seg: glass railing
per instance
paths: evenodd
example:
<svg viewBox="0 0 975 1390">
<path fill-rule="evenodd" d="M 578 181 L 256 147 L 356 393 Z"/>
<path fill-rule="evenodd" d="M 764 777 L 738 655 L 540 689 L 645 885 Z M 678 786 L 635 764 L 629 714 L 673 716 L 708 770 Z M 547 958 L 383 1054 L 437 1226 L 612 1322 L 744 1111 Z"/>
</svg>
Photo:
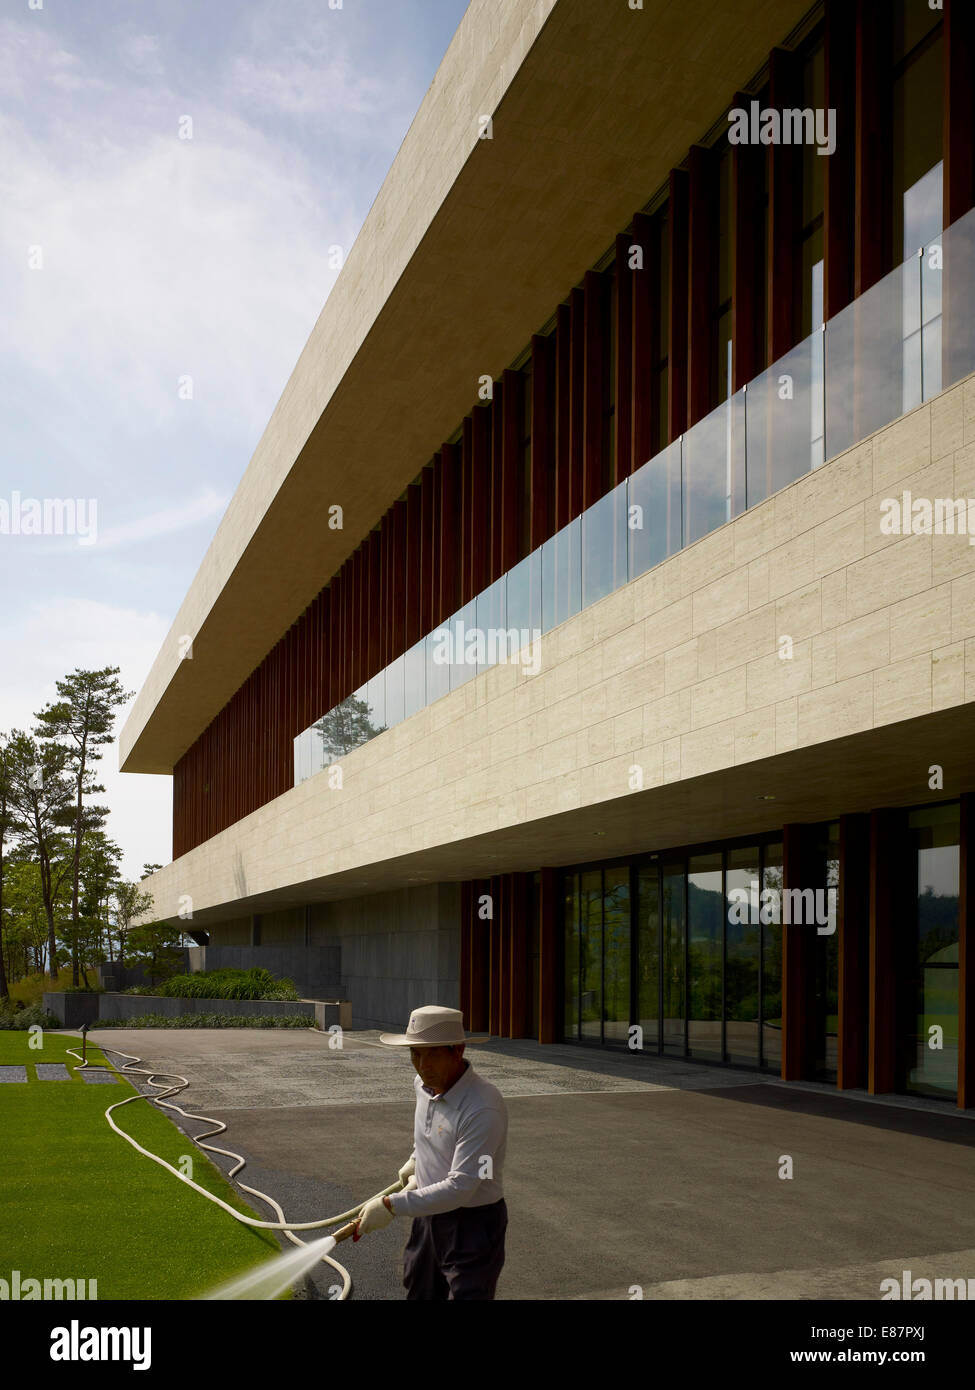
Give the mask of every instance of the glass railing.
<svg viewBox="0 0 975 1390">
<path fill-rule="evenodd" d="M 537 670 L 540 636 L 865 438 L 975 370 L 975 208 L 626 479 L 294 740 L 295 782 L 301 782 L 501 661 Z"/>
</svg>

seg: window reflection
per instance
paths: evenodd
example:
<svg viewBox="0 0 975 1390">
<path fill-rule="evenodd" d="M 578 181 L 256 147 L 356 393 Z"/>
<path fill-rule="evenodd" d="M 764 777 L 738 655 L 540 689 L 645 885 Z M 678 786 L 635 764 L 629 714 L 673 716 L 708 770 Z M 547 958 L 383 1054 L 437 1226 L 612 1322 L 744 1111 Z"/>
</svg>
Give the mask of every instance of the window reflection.
<svg viewBox="0 0 975 1390">
<path fill-rule="evenodd" d="M 660 993 L 661 981 L 660 958 L 660 875 L 659 864 L 640 865 L 637 878 L 637 985 L 638 1013 L 636 1021 L 642 1029 L 644 1051 L 656 1051 L 660 1045 Z"/>
<path fill-rule="evenodd" d="M 564 937 L 563 941 L 564 961 L 564 1036 L 568 1039 L 577 1039 L 579 1034 L 580 924 L 579 877 L 578 873 L 567 873 L 565 877 L 564 910 Z"/>
<path fill-rule="evenodd" d="M 780 1071 L 782 1054 L 782 923 L 771 920 L 762 923 L 762 1062 L 769 1070 Z M 779 902 L 783 884 L 783 845 L 779 842 L 763 847 L 762 890 L 775 894 Z M 770 919 L 773 914 L 765 913 Z"/>
<path fill-rule="evenodd" d="M 759 1060 L 759 977 L 760 971 L 759 852 L 755 847 L 729 851 L 727 859 L 726 884 L 727 914 L 726 930 L 725 1003 L 727 1060 L 733 1063 L 757 1065 Z"/>
<path fill-rule="evenodd" d="M 958 1069 L 959 869 L 959 808 L 956 804 L 914 811 L 907 822 L 914 861 L 915 904 L 910 920 L 909 974 L 904 989 L 902 1039 L 906 1091 L 957 1099 Z"/>
<path fill-rule="evenodd" d="M 603 1033 L 605 1043 L 626 1043 L 630 1021 L 630 878 L 628 865 L 606 870 L 604 874 L 603 895 Z"/>
<path fill-rule="evenodd" d="M 580 874 L 580 952 L 579 956 L 580 1016 L 580 1034 L 582 1038 L 601 1039 L 602 961 L 602 873 L 596 870 Z"/>
<path fill-rule="evenodd" d="M 662 1026 L 664 1051 L 683 1055 L 686 1046 L 685 1013 L 685 884 L 684 865 L 680 864 L 665 864 L 662 873 L 661 966 Z"/>
<path fill-rule="evenodd" d="M 688 979 L 688 1047 L 692 1056 L 721 1061 L 723 1056 L 722 1027 L 722 962 L 724 906 L 720 852 L 689 857 L 687 888 Z"/>
</svg>

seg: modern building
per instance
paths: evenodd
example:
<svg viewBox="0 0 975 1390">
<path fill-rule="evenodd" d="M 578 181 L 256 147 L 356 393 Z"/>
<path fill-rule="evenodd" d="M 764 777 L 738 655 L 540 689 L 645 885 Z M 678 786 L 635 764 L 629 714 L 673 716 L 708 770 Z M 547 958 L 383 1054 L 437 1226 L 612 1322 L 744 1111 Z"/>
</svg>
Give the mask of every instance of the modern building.
<svg viewBox="0 0 975 1390">
<path fill-rule="evenodd" d="M 689 1057 L 881 1092 L 915 1092 L 975 1105 L 975 7 L 960 0 L 735 1 L 473 0 L 375 201 L 123 730 L 122 767 L 174 778 L 173 862 L 151 879 L 157 914 L 192 929 L 209 966 L 232 961 L 286 968 L 310 994 L 348 997 L 356 1027 L 398 1026 L 418 1003 L 461 1004 L 471 1030 Z"/>
</svg>

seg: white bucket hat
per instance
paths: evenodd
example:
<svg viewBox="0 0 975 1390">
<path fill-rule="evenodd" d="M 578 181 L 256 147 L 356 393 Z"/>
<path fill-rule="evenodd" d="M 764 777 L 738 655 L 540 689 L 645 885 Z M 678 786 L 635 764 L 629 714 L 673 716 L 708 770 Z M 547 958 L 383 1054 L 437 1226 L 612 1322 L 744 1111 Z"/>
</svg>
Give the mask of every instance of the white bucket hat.
<svg viewBox="0 0 975 1390">
<path fill-rule="evenodd" d="M 463 1016 L 460 1010 L 439 1006 L 425 1006 L 412 1011 L 405 1034 L 380 1034 L 380 1042 L 392 1046 L 425 1047 L 451 1046 L 467 1042 L 463 1025 Z"/>
</svg>

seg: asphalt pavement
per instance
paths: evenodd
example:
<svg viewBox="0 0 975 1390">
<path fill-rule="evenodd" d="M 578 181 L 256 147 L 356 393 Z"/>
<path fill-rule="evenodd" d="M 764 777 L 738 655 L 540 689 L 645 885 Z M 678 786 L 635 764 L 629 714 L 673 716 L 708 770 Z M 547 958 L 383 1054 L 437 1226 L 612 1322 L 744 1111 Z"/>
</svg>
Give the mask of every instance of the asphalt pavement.
<svg viewBox="0 0 975 1390">
<path fill-rule="evenodd" d="M 674 1059 L 632 1056 L 493 1039 L 466 1052 L 476 1069 L 500 1087 L 509 1108 L 509 1134 L 504 1179 L 510 1222 L 498 1299 L 558 1300 L 671 1299 L 879 1299 L 884 1277 L 975 1278 L 975 1118 L 936 1102 L 876 1098 Z M 226 1121 L 229 1131 L 215 1141 L 247 1157 L 241 1180 L 276 1197 L 292 1221 L 344 1211 L 392 1182 L 412 1147 L 413 1074 L 408 1055 L 380 1046 L 375 1033 L 346 1033 L 341 1050 L 328 1047 L 328 1035 L 310 1031 L 110 1030 L 91 1039 L 141 1056 L 146 1064 L 190 1078 L 183 1107 Z M 408 1224 L 400 1218 L 389 1227 L 335 1252 L 352 1274 L 355 1299 L 401 1300 L 401 1260 Z M 338 1278 L 322 1267 L 301 1296 L 333 1298 Z M 178 1121 L 190 1136 L 203 1131 L 202 1123 Z"/>
</svg>

